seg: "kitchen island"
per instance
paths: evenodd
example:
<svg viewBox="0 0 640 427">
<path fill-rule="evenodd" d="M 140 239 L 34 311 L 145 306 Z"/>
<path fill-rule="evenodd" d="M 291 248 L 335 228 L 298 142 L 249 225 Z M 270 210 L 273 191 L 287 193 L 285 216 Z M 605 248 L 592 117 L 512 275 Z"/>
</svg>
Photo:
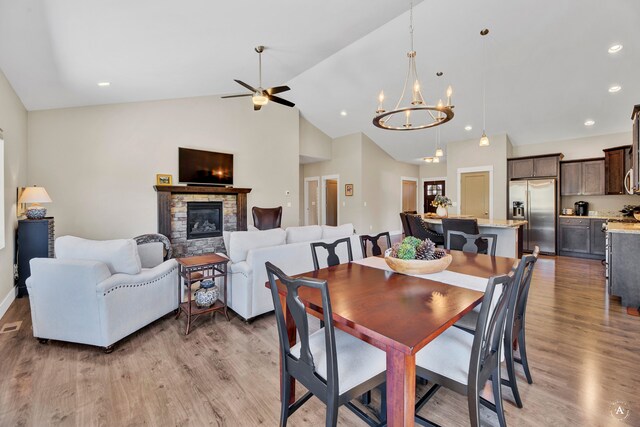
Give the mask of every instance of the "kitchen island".
<svg viewBox="0 0 640 427">
<path fill-rule="evenodd" d="M 507 220 L 485 219 L 477 219 L 479 230 L 481 234 L 497 234 L 497 238 L 496 255 L 505 257 L 518 258 L 522 257 L 522 238 L 523 226 L 527 224 L 527 221 L 521 220 Z M 442 219 L 424 214 L 423 219 L 430 228 L 439 233 L 443 234 L 442 225 Z M 448 218 L 457 219 L 474 219 L 473 217 L 462 215 L 452 215 Z"/>
<path fill-rule="evenodd" d="M 622 306 L 627 307 L 628 313 L 637 313 L 640 306 L 640 270 L 638 266 L 640 262 L 640 222 L 634 223 L 607 223 L 607 282 L 610 295 L 620 296 Z"/>
</svg>

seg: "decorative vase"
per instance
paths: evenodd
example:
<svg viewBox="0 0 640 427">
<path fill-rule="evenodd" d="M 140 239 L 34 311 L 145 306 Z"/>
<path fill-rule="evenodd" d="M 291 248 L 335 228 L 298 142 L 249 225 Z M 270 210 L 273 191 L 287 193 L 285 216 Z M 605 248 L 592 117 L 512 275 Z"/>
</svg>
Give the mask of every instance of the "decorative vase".
<svg viewBox="0 0 640 427">
<path fill-rule="evenodd" d="M 26 211 L 25 214 L 28 219 L 38 219 L 36 220 L 43 219 L 46 215 L 46 208 L 39 206 L 29 206 Z"/>
<path fill-rule="evenodd" d="M 195 302 L 197 307 L 202 308 L 209 308 L 217 301 L 219 292 L 212 279 L 208 279 L 202 281 L 199 289 L 195 291 L 194 296 Z"/>
<path fill-rule="evenodd" d="M 447 217 L 448 215 L 447 208 L 442 206 L 438 206 L 436 210 L 436 214 L 440 217 Z"/>
</svg>

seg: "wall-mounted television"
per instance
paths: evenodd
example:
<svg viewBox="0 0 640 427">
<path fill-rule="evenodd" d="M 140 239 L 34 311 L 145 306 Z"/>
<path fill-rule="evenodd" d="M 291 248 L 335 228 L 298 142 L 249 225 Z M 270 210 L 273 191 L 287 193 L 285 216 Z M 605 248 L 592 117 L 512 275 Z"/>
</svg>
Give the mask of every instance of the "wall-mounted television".
<svg viewBox="0 0 640 427">
<path fill-rule="evenodd" d="M 233 154 L 212 152 L 179 147 L 179 181 L 183 183 L 188 183 L 208 185 L 233 185 Z"/>
</svg>

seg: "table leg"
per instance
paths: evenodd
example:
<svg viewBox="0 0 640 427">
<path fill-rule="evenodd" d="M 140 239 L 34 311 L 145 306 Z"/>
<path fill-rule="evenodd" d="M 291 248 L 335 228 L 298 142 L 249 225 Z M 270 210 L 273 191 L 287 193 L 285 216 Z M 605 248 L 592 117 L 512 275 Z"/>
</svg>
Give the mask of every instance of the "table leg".
<svg viewBox="0 0 640 427">
<path fill-rule="evenodd" d="M 191 271 L 187 271 L 187 292 L 188 298 L 187 303 L 188 301 L 187 310 L 187 322 L 186 326 L 185 335 L 189 335 L 192 317 L 191 290 L 191 286 L 192 282 Z"/>
<path fill-rule="evenodd" d="M 400 426 L 414 426 L 415 416 L 415 395 L 416 391 L 415 384 L 416 374 L 415 355 L 408 355 L 391 347 L 387 347 L 387 419 L 389 427 Z"/>
<path fill-rule="evenodd" d="M 223 278 L 224 294 L 224 314 L 227 320 L 227 321 L 231 321 L 228 313 L 227 298 L 228 273 L 226 264 L 224 264 L 224 269 L 223 267 L 224 274 Z"/>
<path fill-rule="evenodd" d="M 287 306 L 286 296 L 280 294 L 280 301 L 284 314 L 288 337 L 290 346 L 294 346 L 296 343 L 296 334 L 295 323 L 293 318 Z M 295 380 L 292 376 L 289 384 L 290 390 L 290 395 L 289 404 L 293 404 L 295 401 Z M 282 378 L 282 370 L 284 368 L 280 365 L 280 374 Z M 280 360 L 282 360 L 282 355 L 280 355 Z"/>
<path fill-rule="evenodd" d="M 182 268 L 180 264 L 178 268 L 179 269 L 178 276 L 178 288 L 177 286 L 178 292 L 178 306 L 176 312 L 176 317 L 174 318 L 178 319 L 179 318 L 181 313 L 182 293 Z"/>
</svg>

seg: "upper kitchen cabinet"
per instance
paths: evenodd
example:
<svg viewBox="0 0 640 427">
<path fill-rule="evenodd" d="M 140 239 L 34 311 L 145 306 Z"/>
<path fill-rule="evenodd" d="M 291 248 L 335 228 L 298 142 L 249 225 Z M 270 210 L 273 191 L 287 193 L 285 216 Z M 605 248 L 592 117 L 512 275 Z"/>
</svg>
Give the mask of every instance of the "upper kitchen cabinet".
<svg viewBox="0 0 640 427">
<path fill-rule="evenodd" d="M 589 159 L 587 160 L 581 160 L 562 162 L 560 167 L 561 175 L 561 196 L 582 195 L 601 195 L 605 194 L 605 159 Z"/>
<path fill-rule="evenodd" d="M 509 159 L 508 164 L 509 179 L 538 178 L 550 178 L 558 176 L 559 168 L 559 162 L 563 154 L 557 153 L 557 154 Z"/>
<path fill-rule="evenodd" d="M 620 194 L 626 194 L 625 185 L 625 179 L 627 178 L 627 174 L 631 168 L 631 146 L 623 146 L 603 150 L 605 154 L 605 194 L 609 194 L 613 195 Z"/>
<path fill-rule="evenodd" d="M 632 117 L 633 122 L 632 139 L 632 171 L 631 182 L 629 192 L 632 193 L 640 193 L 640 104 L 634 106 Z"/>
</svg>

